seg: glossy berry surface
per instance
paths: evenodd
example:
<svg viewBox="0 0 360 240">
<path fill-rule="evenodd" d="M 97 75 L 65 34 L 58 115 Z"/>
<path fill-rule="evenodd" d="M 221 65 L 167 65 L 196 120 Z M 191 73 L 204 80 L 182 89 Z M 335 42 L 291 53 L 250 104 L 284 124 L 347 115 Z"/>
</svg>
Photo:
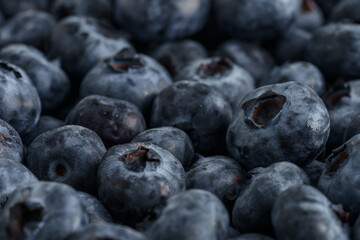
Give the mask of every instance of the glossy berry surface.
<svg viewBox="0 0 360 240">
<path fill-rule="evenodd" d="M 97 133 L 102 140 L 105 146 L 109 148 L 116 145 L 130 142 L 135 136 L 146 129 L 145 119 L 139 109 L 134 105 L 128 102 L 103 96 L 96 95 L 92 95 L 84 98 L 72 109 L 66 119 L 67 124 L 79 125 L 90 129 Z"/>
</svg>

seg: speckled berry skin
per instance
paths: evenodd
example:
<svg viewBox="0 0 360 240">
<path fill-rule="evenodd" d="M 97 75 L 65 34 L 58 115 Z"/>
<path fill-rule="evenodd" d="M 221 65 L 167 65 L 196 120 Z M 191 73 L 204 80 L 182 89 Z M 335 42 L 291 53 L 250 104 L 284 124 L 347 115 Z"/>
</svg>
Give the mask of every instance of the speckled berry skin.
<svg viewBox="0 0 360 240">
<path fill-rule="evenodd" d="M 255 169 L 258 173 L 252 177 L 250 184 L 237 198 L 232 211 L 232 222 L 235 228 L 242 233 L 250 233 L 254 232 L 263 233 L 272 233 L 271 216 L 271 210 L 278 196 L 289 188 L 295 186 L 305 184 L 309 184 L 309 178 L 303 170 L 295 164 L 287 162 L 279 162 L 273 164 L 266 168 L 262 169 Z"/>
<path fill-rule="evenodd" d="M 303 169 L 309 177 L 311 185 L 317 187 L 320 177 L 325 166 L 325 163 L 321 161 L 316 160 L 312 161 L 303 167 Z"/>
<path fill-rule="evenodd" d="M 190 239 L 205 240 L 222 240 L 226 239 L 229 221 L 229 216 L 225 207 L 217 197 L 211 193 L 200 189 L 192 189 L 176 195 L 169 199 L 160 216 L 149 229 L 146 233 L 150 240 L 165 240 L 169 239 L 176 240 Z"/>
<path fill-rule="evenodd" d="M 225 142 L 226 131 L 232 115 L 231 107 L 224 99 L 220 93 L 206 85 L 198 82 L 185 80 L 177 82 L 161 91 L 154 101 L 150 123 L 150 127 L 171 126 L 179 128 L 186 132 L 190 137 L 194 145 L 195 151 L 205 155 L 220 154 L 226 151 Z"/>
<path fill-rule="evenodd" d="M 272 222 L 276 235 L 276 239 L 281 240 L 300 240 L 304 239 L 329 240 L 350 240 L 342 226 L 341 222 L 333 210 L 333 207 L 331 203 L 320 191 L 313 187 L 305 185 L 301 185 L 290 188 L 278 197 L 272 210 Z"/>
<path fill-rule="evenodd" d="M 98 135 L 90 129 L 75 125 L 67 125 L 43 133 L 33 140 L 29 147 L 26 155 L 25 164 L 40 180 L 46 180 L 59 182 L 68 184 L 78 190 L 92 193 L 96 193 L 96 185 L 97 169 L 106 151 L 106 149 Z"/>
<path fill-rule="evenodd" d="M 213 88 L 222 94 L 225 100 L 227 100 L 232 107 L 235 107 L 236 105 L 244 96 L 255 88 L 255 81 L 251 75 L 244 69 L 233 63 L 230 59 L 217 57 L 210 58 L 201 60 L 193 61 L 183 67 L 175 79 L 176 81 L 183 80 L 193 80 L 207 85 Z"/>
<path fill-rule="evenodd" d="M 145 119 L 140 111 L 135 105 L 125 101 L 98 95 L 91 95 L 84 98 L 71 110 L 66 119 L 67 124 L 79 125 L 90 129 L 97 133 L 102 140 L 105 146 L 109 148 L 116 145 L 130 142 L 135 136 L 146 129 Z"/>
<path fill-rule="evenodd" d="M 4 158 L 0 157 L 0 210 L 7 201 L 11 193 L 17 188 L 21 186 L 35 182 L 38 182 L 38 180 L 34 174 L 22 164 L 12 159 Z"/>
<path fill-rule="evenodd" d="M 135 230 L 125 226 L 117 224 L 112 224 L 106 223 L 108 224 L 104 224 L 96 226 L 89 226 L 76 233 L 73 234 L 65 240 L 93 240 L 97 239 L 116 240 L 147 240 L 147 238 L 141 233 Z"/>
<path fill-rule="evenodd" d="M 0 157 L 4 158 L 8 158 L 19 162 L 22 162 L 24 153 L 23 152 L 23 145 L 21 137 L 19 135 L 13 127 L 9 124 L 1 119 L 0 120 Z"/>
<path fill-rule="evenodd" d="M 232 156 L 240 162 L 245 168 L 250 169 L 257 167 L 265 167 L 275 162 L 288 161 L 300 165 L 304 165 L 315 159 L 322 151 L 328 138 L 330 129 L 330 121 L 328 112 L 324 104 L 317 94 L 310 88 L 295 82 L 289 82 L 287 83 L 269 85 L 258 88 L 251 92 L 243 99 L 234 115 L 227 132 L 227 143 L 228 149 Z"/>
<path fill-rule="evenodd" d="M 360 158 L 360 135 L 356 135 L 338 148 L 333 150 L 331 155 L 325 160 L 325 166 L 322 172 L 322 174 L 319 180 L 318 187 L 334 204 L 342 204 L 345 210 L 350 212 L 350 218 L 354 221 L 360 212 L 360 207 L 358 203 L 360 199 L 360 195 L 358 190 L 359 186 Z"/>
<path fill-rule="evenodd" d="M 115 0 L 114 13 L 116 22 L 133 35 L 136 40 L 145 42 L 152 41 L 160 41 L 171 40 L 188 36 L 198 31 L 205 24 L 206 18 L 210 9 L 211 0 L 170 0 L 166 1 L 156 0 Z"/>
<path fill-rule="evenodd" d="M 70 16 L 58 22 L 53 31 L 52 38 L 52 42 L 56 49 L 61 60 L 61 67 L 75 80 L 80 81 L 85 75 L 94 65 L 101 60 L 111 56 L 117 52 L 125 48 L 133 49 L 129 42 L 112 31 L 104 27 L 94 18 L 88 17 Z"/>
<path fill-rule="evenodd" d="M 88 224 L 87 216 L 84 212 L 80 201 L 75 190 L 68 185 L 52 182 L 37 182 L 31 184 L 22 186 L 16 189 L 11 195 L 7 203 L 0 214 L 0 238 L 5 240 L 20 239 L 30 239 L 45 240 L 49 239 L 58 240 L 64 240 L 70 234 L 81 229 Z"/>
<path fill-rule="evenodd" d="M 98 177 L 97 181 L 99 198 L 104 204 L 115 219 L 120 222 L 127 225 L 133 226 L 142 221 L 153 209 L 161 204 L 168 198 L 185 189 L 185 172 L 180 162 L 168 151 L 150 143 L 130 143 L 128 144 L 118 145 L 111 148 L 107 151 L 98 169 Z"/>
<path fill-rule="evenodd" d="M 360 26 L 357 24 L 342 24 L 329 24 L 322 27 L 316 31 L 307 46 L 307 60 L 312 63 L 318 66 L 323 73 L 330 78 L 337 78 L 354 79 L 360 77 L 360 63 L 358 60 L 360 56 Z"/>
<path fill-rule="evenodd" d="M 53 111 L 63 103 L 70 91 L 70 82 L 64 71 L 47 60 L 45 56 L 38 50 L 32 47 L 22 44 L 11 44 L 1 49 L 0 54 L 0 58 L 22 68 L 27 73 L 38 92 L 41 102 L 43 112 Z"/>
<path fill-rule="evenodd" d="M 0 118 L 9 123 L 21 135 L 25 134 L 31 131 L 38 121 L 40 116 L 41 108 L 41 102 L 37 91 L 24 71 L 18 67 L 4 61 L 0 61 Z"/>
<path fill-rule="evenodd" d="M 158 146 L 167 150 L 175 156 L 181 163 L 186 170 L 190 167 L 193 161 L 194 153 L 194 148 L 190 138 L 185 132 L 180 129 L 172 127 L 161 127 L 157 128 L 154 128 L 146 130 L 138 134 L 131 142 L 147 142 L 152 143 Z"/>
<path fill-rule="evenodd" d="M 101 95 L 127 101 L 134 104 L 144 113 L 149 112 L 154 99 L 159 92 L 166 87 L 172 84 L 172 80 L 170 76 L 163 66 L 162 66 L 154 59 L 143 54 L 136 54 L 132 51 L 127 49 L 117 53 L 112 57 L 107 58 L 99 63 L 86 75 L 81 84 L 80 91 L 80 96 L 83 97 L 90 95 Z"/>
<path fill-rule="evenodd" d="M 283 33 L 291 24 L 296 18 L 298 6 L 298 1 L 290 0 L 275 0 L 271 1 L 263 0 L 215 0 L 214 4 L 216 11 L 217 22 L 221 29 L 230 35 L 244 39 L 253 40 L 259 40 L 277 37 Z"/>
<path fill-rule="evenodd" d="M 112 223 L 112 218 L 111 216 L 102 203 L 97 198 L 92 195 L 85 192 L 77 191 L 78 197 L 80 200 L 83 206 L 84 210 L 88 217 L 89 224 L 96 225 L 100 225 L 108 223 Z"/>
</svg>

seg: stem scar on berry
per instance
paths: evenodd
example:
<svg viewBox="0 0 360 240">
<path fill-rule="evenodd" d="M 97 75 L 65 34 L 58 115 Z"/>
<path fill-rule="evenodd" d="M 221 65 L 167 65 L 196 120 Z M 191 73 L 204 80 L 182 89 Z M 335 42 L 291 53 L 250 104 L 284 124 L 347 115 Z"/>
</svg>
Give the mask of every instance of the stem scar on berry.
<svg viewBox="0 0 360 240">
<path fill-rule="evenodd" d="M 143 171 L 146 166 L 148 162 L 152 163 L 156 163 L 159 164 L 161 160 L 150 158 L 148 155 L 149 149 L 142 145 L 140 145 L 135 153 L 127 154 L 121 156 L 121 160 L 127 165 L 128 169 L 135 171 Z"/>
</svg>

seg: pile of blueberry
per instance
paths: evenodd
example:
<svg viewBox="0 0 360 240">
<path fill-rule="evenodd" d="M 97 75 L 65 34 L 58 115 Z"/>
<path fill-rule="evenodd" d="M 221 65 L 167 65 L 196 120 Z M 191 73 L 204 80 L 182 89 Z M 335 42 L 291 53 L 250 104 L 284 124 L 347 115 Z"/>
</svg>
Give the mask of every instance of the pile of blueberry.
<svg viewBox="0 0 360 240">
<path fill-rule="evenodd" d="M 0 0 L 0 240 L 311 240 L 360 240 L 360 0 Z"/>
</svg>

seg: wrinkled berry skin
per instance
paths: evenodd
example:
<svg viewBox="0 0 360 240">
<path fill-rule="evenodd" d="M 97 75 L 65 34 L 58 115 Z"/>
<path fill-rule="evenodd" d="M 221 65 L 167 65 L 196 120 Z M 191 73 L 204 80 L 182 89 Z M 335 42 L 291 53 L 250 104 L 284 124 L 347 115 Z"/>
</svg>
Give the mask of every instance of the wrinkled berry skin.
<svg viewBox="0 0 360 240">
<path fill-rule="evenodd" d="M 19 135 L 13 127 L 2 119 L 0 119 L 0 158 L 8 158 L 14 160 L 18 162 L 22 162 L 23 160 L 23 145 L 21 137 Z"/>
<path fill-rule="evenodd" d="M 107 151 L 98 169 L 98 177 L 97 181 L 99 198 L 104 204 L 115 219 L 126 225 L 134 226 L 142 221 L 153 210 L 161 204 L 168 198 L 185 189 L 185 175 L 184 170 L 180 162 L 168 151 L 150 143 L 130 143 L 128 144 L 118 145 L 111 148 Z"/>
<path fill-rule="evenodd" d="M 257 167 L 265 167 L 275 162 L 288 161 L 300 165 L 305 165 L 316 158 L 322 151 L 328 138 L 330 129 L 330 121 L 328 112 L 324 104 L 317 94 L 311 88 L 295 82 L 284 83 L 264 86 L 256 89 L 248 94 L 239 105 L 237 111 L 234 115 L 227 132 L 227 143 L 228 149 L 232 156 L 240 162 L 245 168 L 250 169 Z"/>
<path fill-rule="evenodd" d="M 323 170 L 325 166 L 325 163 L 317 160 L 315 160 L 311 162 L 303 167 L 303 169 L 309 177 L 311 185 L 315 186 L 316 187 L 317 185 Z"/>
<path fill-rule="evenodd" d="M 131 142 L 135 143 L 138 142 L 148 142 L 158 146 L 167 150 L 175 156 L 181 163 L 185 169 L 185 170 L 189 168 L 192 163 L 194 154 L 194 148 L 190 138 L 185 132 L 180 129 L 172 127 L 161 127 L 157 128 L 154 128 L 146 130 L 138 134 Z"/>
<path fill-rule="evenodd" d="M 31 131 L 36 124 L 40 116 L 41 108 L 41 102 L 37 91 L 24 71 L 18 67 L 4 61 L 0 61 L 0 118 L 9 123 L 21 135 L 25 134 Z"/>
<path fill-rule="evenodd" d="M 76 191 L 67 185 L 53 182 L 37 182 L 17 188 L 11 195 L 3 210 L 0 214 L 0 238 L 5 240 L 20 239 L 28 239 L 45 240 L 49 239 L 56 240 L 64 240 L 70 234 L 81 229 L 87 225 L 87 219 L 82 207 L 80 200 L 78 199 Z"/>
<path fill-rule="evenodd" d="M 34 174 L 22 164 L 12 159 L 5 158 L 1 157 L 0 160 L 0 210 L 7 201 L 11 193 L 17 188 L 21 186 L 35 182 L 38 182 L 38 180 Z"/>
<path fill-rule="evenodd" d="M 123 225 L 106 223 L 101 225 L 93 226 L 89 226 L 80 231 L 69 236 L 66 240 L 95 240 L 99 239 L 114 240 L 148 240 L 143 234 Z"/>
<path fill-rule="evenodd" d="M 171 77 L 163 67 L 156 61 L 150 57 L 142 54 L 136 54 L 129 50 L 126 49 L 119 52 L 114 56 L 106 59 L 100 62 L 86 75 L 81 84 L 80 92 L 80 96 L 83 97 L 90 95 L 101 95 L 127 101 L 136 105 L 144 114 L 148 112 L 156 95 L 163 89 L 172 83 Z"/>
<path fill-rule="evenodd" d="M 167 1 L 155 0 L 150 0 L 146 1 L 142 0 L 116 0 L 114 8 L 115 19 L 117 23 L 132 34 L 136 40 L 145 42 L 154 41 L 161 41 L 170 40 L 187 37 L 197 32 L 205 24 L 206 18 L 210 9 L 211 0 L 171 0 Z"/>
<path fill-rule="evenodd" d="M 171 75 L 173 78 L 178 74 L 182 67 L 184 65 L 192 61 L 203 59 L 207 57 L 207 52 L 205 48 L 199 43 L 189 39 L 185 39 L 187 40 L 183 40 L 168 42 L 166 42 L 160 45 L 150 52 L 150 56 L 151 56 L 164 66 Z"/>
<path fill-rule="evenodd" d="M 66 17 L 72 15 L 88 16 L 101 19 L 111 17 L 111 1 L 105 0 L 55 0 L 51 8 L 51 12 L 57 19 L 61 19 Z"/>
<path fill-rule="evenodd" d="M 239 196 L 236 200 L 232 213 L 232 222 L 235 228 L 242 233 L 249 233 L 253 232 L 266 233 L 271 233 L 272 229 L 271 222 L 271 210 L 275 201 L 279 195 L 290 187 L 305 184 L 309 184 L 309 179 L 305 172 L 295 164 L 288 162 L 279 162 L 273 164 L 266 168 L 256 170 L 260 172 L 253 176 L 249 185 Z"/>
<path fill-rule="evenodd" d="M 329 19 L 333 22 L 340 22 L 347 21 L 355 23 L 359 23 L 360 19 L 360 17 L 358 13 L 360 9 L 360 5 L 359 1 L 355 0 L 342 0 L 344 1 L 339 1 L 334 7 L 331 12 Z"/>
<path fill-rule="evenodd" d="M 51 38 L 51 33 L 56 23 L 55 19 L 48 13 L 36 10 L 30 10 L 19 13 L 9 20 L 2 28 L 0 32 L 0 45 L 5 46 L 11 43 L 21 43 L 33 46 L 41 50 L 45 51 L 49 51 Z"/>
<path fill-rule="evenodd" d="M 320 96 L 322 96 L 326 89 L 326 84 L 324 78 L 322 74 L 316 66 L 310 63 L 306 62 L 294 62 L 292 63 L 286 63 L 278 67 L 275 67 L 266 78 L 265 77 L 260 85 L 266 85 L 278 83 L 282 83 L 291 81 L 295 81 L 306 85 L 311 88 Z"/>
<path fill-rule="evenodd" d="M 102 158 L 106 151 L 105 147 L 97 134 L 89 129 L 75 125 L 67 125 L 43 133 L 33 140 L 28 149 L 25 161 L 25 165 L 41 180 L 49 180 L 68 184 L 78 190 L 92 193 L 96 192 L 96 184 L 97 168 Z"/>
<path fill-rule="evenodd" d="M 90 194 L 83 192 L 78 191 L 77 193 L 79 198 L 88 217 L 89 224 L 98 225 L 109 223 L 113 222 L 112 221 L 111 215 L 109 213 L 103 205 L 97 198 Z"/>
<path fill-rule="evenodd" d="M 290 239 L 295 240 L 305 239 L 328 240 L 347 240 L 349 239 L 344 230 L 340 221 L 332 208 L 332 204 L 320 191 L 315 188 L 310 186 L 303 185 L 292 187 L 283 193 L 278 197 L 272 210 L 272 222 L 276 235 L 276 239 L 281 240 L 286 240 Z"/>
<path fill-rule="evenodd" d="M 105 58 L 110 56 L 119 51 L 126 48 L 133 49 L 133 47 L 127 41 L 112 30 L 100 25 L 99 21 L 94 18 L 88 17 L 70 16 L 57 23 L 53 31 L 52 38 L 52 42 L 54 45 L 61 60 L 61 66 L 69 75 L 71 77 L 78 81 L 80 81 L 85 75 L 96 63 Z"/>
<path fill-rule="evenodd" d="M 135 105 L 125 101 L 98 95 L 92 95 L 84 98 L 72 109 L 66 119 L 67 124 L 79 125 L 90 129 L 97 133 L 102 140 L 105 146 L 109 148 L 116 145 L 130 142 L 136 135 L 146 129 L 145 119 L 140 111 Z"/>
<path fill-rule="evenodd" d="M 247 233 L 249 234 L 244 234 L 236 237 L 230 238 L 227 239 L 229 240 L 274 240 L 274 239 L 268 236 L 260 234 L 254 233 Z"/>
<path fill-rule="evenodd" d="M 336 85 L 332 88 L 325 94 L 323 98 L 329 113 L 331 125 L 330 126 L 330 135 L 327 144 L 327 149 L 331 150 L 338 147 L 343 143 L 343 139 L 346 128 L 350 125 L 355 117 L 357 117 L 360 110 L 360 80 L 354 80 L 338 85 Z"/>
<path fill-rule="evenodd" d="M 235 107 L 238 102 L 249 92 L 255 88 L 255 82 L 252 76 L 244 69 L 233 63 L 230 59 L 217 57 L 210 58 L 191 62 L 183 67 L 176 78 L 177 81 L 182 80 L 191 80 L 203 83 L 213 88 L 222 94 L 225 100 L 227 100 L 232 107 Z"/>
<path fill-rule="evenodd" d="M 229 221 L 229 216 L 225 207 L 217 197 L 211 193 L 200 189 L 192 189 L 178 194 L 169 199 L 160 216 L 146 233 L 150 240 L 163 240 L 167 239 L 178 240 L 186 239 L 209 240 L 221 240 L 226 239 Z"/>
<path fill-rule="evenodd" d="M 298 1 L 290 0 L 274 0 L 270 1 L 264 0 L 215 0 L 214 4 L 216 11 L 217 22 L 220 28 L 231 36 L 249 40 L 258 40 L 275 38 L 282 34 L 290 25 L 294 21 L 297 14 L 298 5 Z"/>
<path fill-rule="evenodd" d="M 0 58 L 22 68 L 29 76 L 33 84 L 36 88 L 39 94 L 43 111 L 47 112 L 53 110 L 54 110 L 62 104 L 70 91 L 70 82 L 67 76 L 60 68 L 49 62 L 43 54 L 39 50 L 22 44 L 11 44 L 0 50 Z"/>
<path fill-rule="evenodd" d="M 198 164 L 190 169 L 187 173 L 186 177 L 187 189 L 201 189 L 206 190 L 214 194 L 229 208 L 231 207 L 232 203 L 238 195 L 237 189 L 237 185 L 239 185 L 246 180 L 246 172 L 236 160 L 223 156 L 213 156 L 204 159 Z"/>
<path fill-rule="evenodd" d="M 216 51 L 216 55 L 229 58 L 238 65 L 248 71 L 255 79 L 257 83 L 265 76 L 271 71 L 275 64 L 275 61 L 271 55 L 264 49 L 257 45 L 250 43 L 233 39 L 227 41 L 220 45 Z"/>
<path fill-rule="evenodd" d="M 360 170 L 360 135 L 356 135 L 338 148 L 333 150 L 331 155 L 325 160 L 326 164 L 322 172 L 322 174 L 319 180 L 318 187 L 334 204 L 342 204 L 345 210 L 350 212 L 350 218 L 354 221 L 360 212 L 359 201 L 360 197 L 358 180 L 358 174 Z"/>
<path fill-rule="evenodd" d="M 179 81 L 161 91 L 155 100 L 153 105 L 150 126 L 154 127 L 165 126 L 171 126 L 179 128 L 186 132 L 192 140 L 196 152 L 206 155 L 220 154 L 226 151 L 225 142 L 225 138 L 226 130 L 231 119 L 232 113 L 230 105 L 224 100 L 221 94 L 204 84 L 192 81 Z"/>
<path fill-rule="evenodd" d="M 45 132 L 56 128 L 61 127 L 65 125 L 65 122 L 50 116 L 42 115 L 44 116 L 40 116 L 39 120 L 35 126 L 29 133 L 22 136 L 22 139 L 25 146 L 28 146 L 36 137 Z"/>
<path fill-rule="evenodd" d="M 352 79 L 360 77 L 360 61 L 357 60 L 360 58 L 360 26 L 357 24 L 329 24 L 316 31 L 308 45 L 307 52 L 307 60 L 312 63 L 318 66 L 324 74 L 331 78 L 339 78 Z"/>
</svg>

